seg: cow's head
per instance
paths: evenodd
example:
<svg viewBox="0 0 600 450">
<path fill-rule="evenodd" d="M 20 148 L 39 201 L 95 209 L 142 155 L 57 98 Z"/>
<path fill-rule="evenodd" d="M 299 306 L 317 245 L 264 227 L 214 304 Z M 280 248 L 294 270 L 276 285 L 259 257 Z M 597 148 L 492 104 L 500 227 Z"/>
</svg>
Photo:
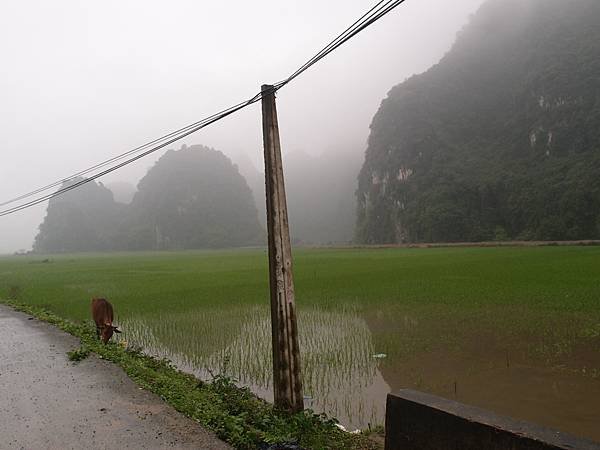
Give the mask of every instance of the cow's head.
<svg viewBox="0 0 600 450">
<path fill-rule="evenodd" d="M 113 332 L 120 333 L 122 332 L 115 326 L 107 322 L 101 330 L 101 338 L 103 343 L 105 344 L 109 341 L 113 334 Z"/>
</svg>

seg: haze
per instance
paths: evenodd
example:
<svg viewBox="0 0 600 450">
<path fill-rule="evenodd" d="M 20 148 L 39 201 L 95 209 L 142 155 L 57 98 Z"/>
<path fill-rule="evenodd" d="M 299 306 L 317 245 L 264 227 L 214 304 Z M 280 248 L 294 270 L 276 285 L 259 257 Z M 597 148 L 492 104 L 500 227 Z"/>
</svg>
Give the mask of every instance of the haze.
<svg viewBox="0 0 600 450">
<path fill-rule="evenodd" d="M 305 1 L 215 2 L 177 1 L 80 2 L 32 0 L 0 3 L 0 52 L 3 56 L 3 69 L 0 73 L 0 111 L 1 129 L 0 202 L 52 182 L 188 124 L 254 95 L 263 83 L 273 83 L 286 77 L 373 5 L 374 1 L 360 0 Z M 277 94 L 283 153 L 304 152 L 315 157 L 330 151 L 340 158 L 360 160 L 365 149 L 371 120 L 389 89 L 411 75 L 428 69 L 450 48 L 456 34 L 482 1 L 410 0 L 339 49 Z M 260 106 L 256 105 L 197 133 L 170 147 L 198 143 L 216 148 L 241 165 L 249 162 L 262 171 L 262 144 Z M 0 219 L 0 254 L 30 248 L 46 208 L 47 203 Z M 162 151 L 99 180 L 105 183 L 125 181 L 135 185 Z"/>
</svg>

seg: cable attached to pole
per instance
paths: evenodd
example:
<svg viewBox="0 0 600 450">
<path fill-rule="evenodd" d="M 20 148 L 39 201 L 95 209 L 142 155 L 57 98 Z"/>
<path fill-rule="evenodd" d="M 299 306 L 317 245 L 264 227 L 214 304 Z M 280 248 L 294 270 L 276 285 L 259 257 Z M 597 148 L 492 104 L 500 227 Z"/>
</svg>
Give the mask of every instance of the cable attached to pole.
<svg viewBox="0 0 600 450">
<path fill-rule="evenodd" d="M 261 100 L 264 93 L 260 92 L 251 98 L 221 111 L 126 152 L 115 156 L 76 173 L 72 175 L 1 203 L 0 207 L 16 202 L 41 193 L 63 184 L 73 179 L 93 172 L 107 166 L 111 167 L 58 190 L 11 208 L 0 210 L 0 217 L 11 214 L 49 200 L 134 162 L 171 144 L 197 131 Z M 273 85 L 273 91 L 277 91 L 299 76 L 360 32 L 407 0 L 381 0 L 371 8 L 287 78 Z M 123 161 L 115 165 L 109 166 L 119 161 Z"/>
<path fill-rule="evenodd" d="M 163 148 L 203 128 L 248 106 L 261 100 L 261 95 L 257 94 L 256 96 L 249 100 L 209 117 L 194 127 L 146 151 L 129 159 L 92 176 L 81 180 L 71 185 L 62 188 L 57 191 L 52 193 L 25 203 L 15 207 L 0 211 L 0 217 L 28 208 L 63 194 L 69 191 L 77 188 L 98 178 L 114 171 Z"/>
</svg>

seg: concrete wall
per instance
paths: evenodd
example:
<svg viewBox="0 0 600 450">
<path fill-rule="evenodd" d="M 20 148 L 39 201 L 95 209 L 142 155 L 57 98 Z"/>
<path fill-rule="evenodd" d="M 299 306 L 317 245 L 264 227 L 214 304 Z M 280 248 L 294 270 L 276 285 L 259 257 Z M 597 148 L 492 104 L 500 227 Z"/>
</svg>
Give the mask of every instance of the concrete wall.
<svg viewBox="0 0 600 450">
<path fill-rule="evenodd" d="M 600 450 L 600 444 L 568 435 L 554 430 L 496 415 L 488 411 L 431 395 L 410 390 L 403 390 L 396 394 L 389 394 L 387 398 L 385 450 Z"/>
</svg>

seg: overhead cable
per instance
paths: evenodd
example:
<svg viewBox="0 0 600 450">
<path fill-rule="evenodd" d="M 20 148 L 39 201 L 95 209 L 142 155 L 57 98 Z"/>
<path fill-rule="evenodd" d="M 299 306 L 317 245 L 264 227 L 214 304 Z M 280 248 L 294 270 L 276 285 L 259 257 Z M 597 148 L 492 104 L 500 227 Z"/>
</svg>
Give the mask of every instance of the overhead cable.
<svg viewBox="0 0 600 450">
<path fill-rule="evenodd" d="M 11 208 L 0 211 L 0 217 L 28 208 L 53 198 L 114 171 L 163 148 L 203 128 L 248 106 L 261 100 L 264 93 L 260 92 L 251 98 L 221 111 L 126 152 L 115 156 L 69 176 L 4 202 L 0 203 L 1 207 L 46 191 L 72 180 L 107 166 L 108 168 L 73 183 L 58 190 Z M 376 4 L 317 53 L 287 78 L 273 85 L 273 90 L 277 91 L 307 70 L 353 37 L 407 0 L 381 0 Z M 117 165 L 110 165 L 120 161 Z"/>
<path fill-rule="evenodd" d="M 186 136 L 191 134 L 248 106 L 261 100 L 261 95 L 257 94 L 256 96 L 249 100 L 222 111 L 201 121 L 197 126 L 193 127 L 162 143 L 124 161 L 89 177 L 77 181 L 54 192 L 35 199 L 12 208 L 0 211 L 0 217 L 28 208 L 58 196 L 92 181 L 146 156 L 167 146 Z"/>
</svg>

